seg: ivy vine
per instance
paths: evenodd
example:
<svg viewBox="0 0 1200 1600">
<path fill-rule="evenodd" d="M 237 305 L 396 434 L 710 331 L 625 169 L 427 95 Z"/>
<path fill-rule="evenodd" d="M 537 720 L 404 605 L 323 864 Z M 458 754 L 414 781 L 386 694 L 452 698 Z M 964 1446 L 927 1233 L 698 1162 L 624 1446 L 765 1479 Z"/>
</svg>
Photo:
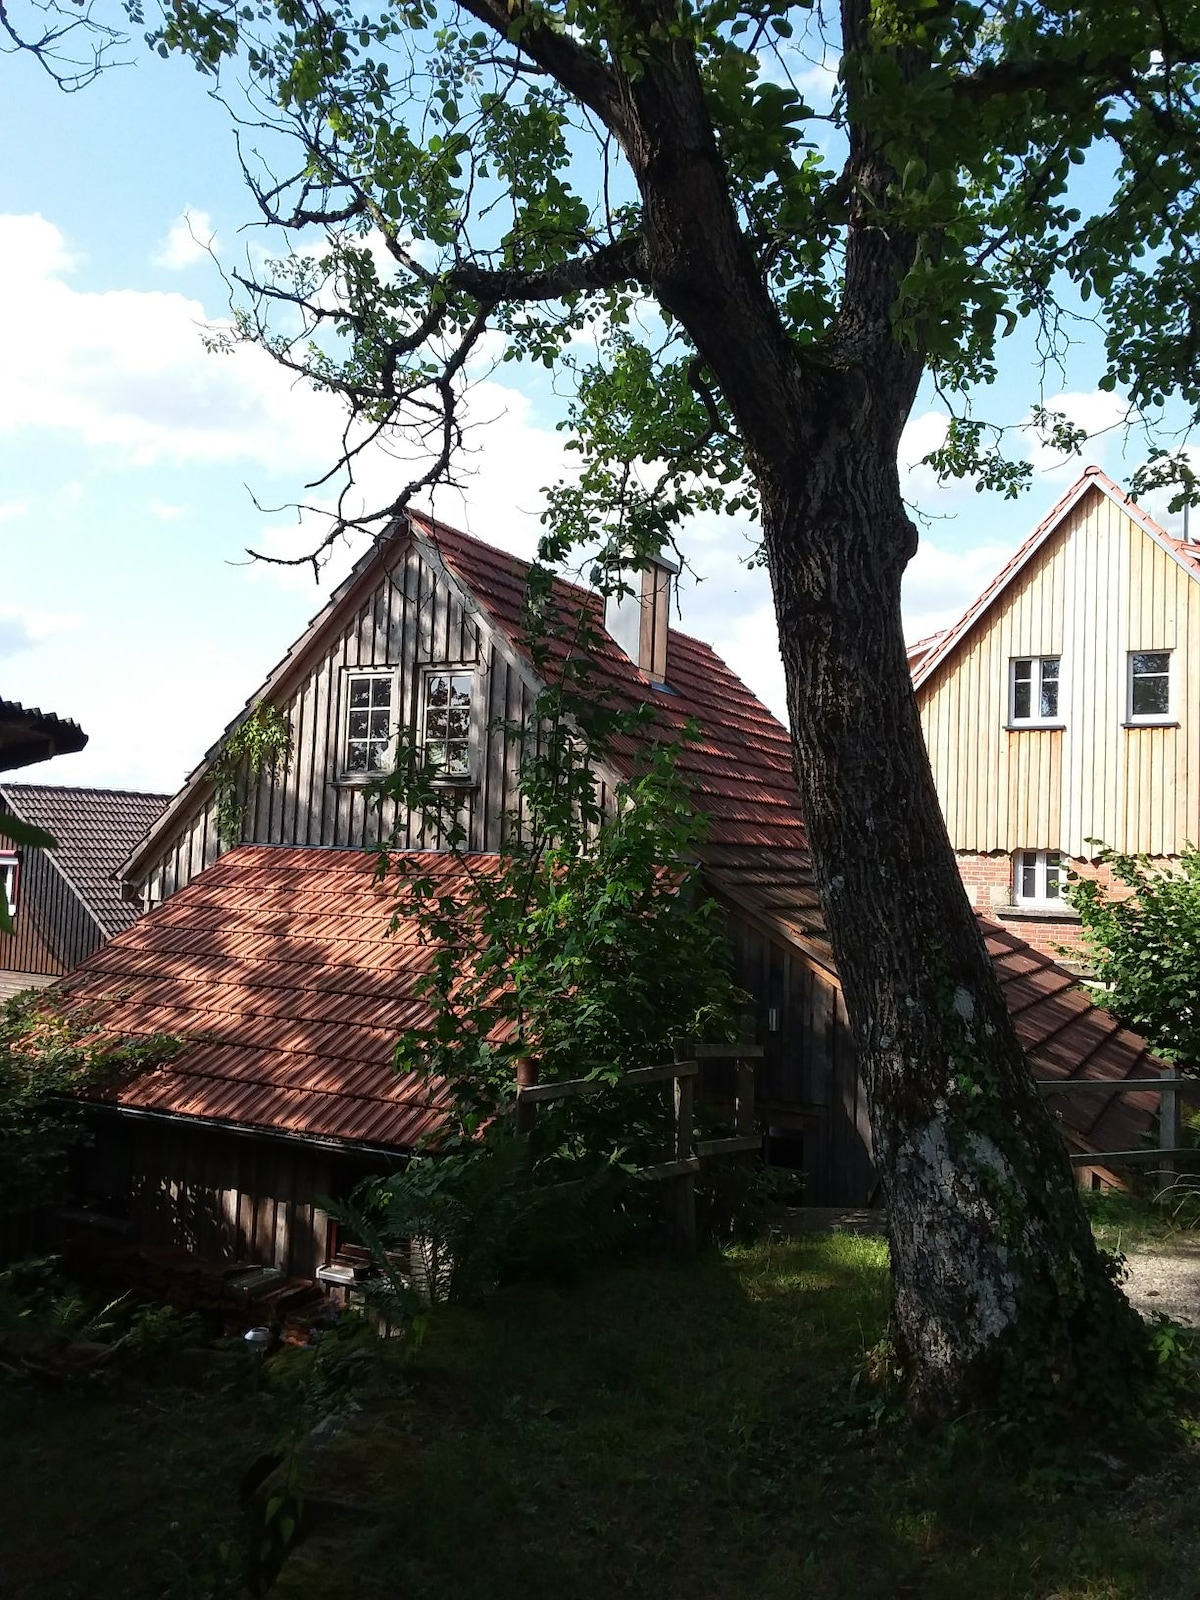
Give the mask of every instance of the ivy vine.
<svg viewBox="0 0 1200 1600">
<path fill-rule="evenodd" d="M 273 779 L 287 770 L 292 754 L 291 730 L 286 718 L 274 705 L 264 701 L 257 705 L 225 741 L 212 769 L 215 798 L 215 816 L 218 838 L 223 847 L 240 841 L 249 796 L 264 774 L 269 773 Z"/>
</svg>

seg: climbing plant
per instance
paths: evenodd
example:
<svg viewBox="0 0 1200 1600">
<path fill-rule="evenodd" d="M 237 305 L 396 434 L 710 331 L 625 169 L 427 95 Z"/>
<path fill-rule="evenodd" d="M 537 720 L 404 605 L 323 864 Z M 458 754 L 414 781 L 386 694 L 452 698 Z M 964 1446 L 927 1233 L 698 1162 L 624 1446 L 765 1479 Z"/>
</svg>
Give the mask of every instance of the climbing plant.
<svg viewBox="0 0 1200 1600">
<path fill-rule="evenodd" d="M 281 712 L 270 702 L 259 703 L 226 739 L 211 772 L 216 796 L 215 813 L 218 838 L 225 847 L 240 840 L 249 795 L 265 773 L 275 777 L 286 771 L 291 758 L 292 744 L 290 726 Z"/>
</svg>

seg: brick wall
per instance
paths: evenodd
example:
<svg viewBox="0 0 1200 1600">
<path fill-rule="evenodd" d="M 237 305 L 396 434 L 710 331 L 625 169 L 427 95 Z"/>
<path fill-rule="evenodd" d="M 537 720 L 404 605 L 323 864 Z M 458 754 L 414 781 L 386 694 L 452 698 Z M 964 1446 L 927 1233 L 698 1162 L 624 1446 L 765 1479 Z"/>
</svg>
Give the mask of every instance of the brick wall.
<svg viewBox="0 0 1200 1600">
<path fill-rule="evenodd" d="M 971 904 L 1047 955 L 1071 965 L 1087 966 L 1082 944 L 1081 925 L 1078 919 L 1068 916 L 1060 918 L 1040 912 L 1012 912 L 1012 905 L 1012 858 L 1006 851 L 984 854 L 961 852 L 955 857 Z M 1063 865 L 1082 876 L 1097 879 L 1113 889 L 1112 876 L 1108 869 L 1088 860 L 1067 858 Z M 1163 857 L 1156 862 L 1164 870 L 1169 868 L 1174 858 Z M 1127 893 L 1122 887 L 1117 894 Z M 1063 955 L 1064 949 L 1072 954 Z"/>
<path fill-rule="evenodd" d="M 1082 949 L 1081 926 L 1077 918 L 1068 913 L 1060 918 L 1046 913 L 1013 912 L 1012 856 L 1006 852 L 980 853 L 959 852 L 957 861 L 971 904 L 1043 953 L 1072 965 L 1085 965 Z M 1100 876 L 1095 867 L 1087 861 L 1068 859 L 1064 865 L 1086 876 Z"/>
</svg>

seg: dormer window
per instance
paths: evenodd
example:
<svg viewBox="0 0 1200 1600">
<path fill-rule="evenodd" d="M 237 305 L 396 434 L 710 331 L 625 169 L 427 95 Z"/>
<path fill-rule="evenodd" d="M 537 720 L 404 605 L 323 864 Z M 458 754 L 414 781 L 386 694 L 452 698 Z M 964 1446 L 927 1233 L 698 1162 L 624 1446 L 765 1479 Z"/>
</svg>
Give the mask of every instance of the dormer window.
<svg viewBox="0 0 1200 1600">
<path fill-rule="evenodd" d="M 347 674 L 347 713 L 343 771 L 350 776 L 371 776 L 388 770 L 394 741 L 393 712 L 394 675 L 390 669 L 385 672 L 351 672 Z"/>
<path fill-rule="evenodd" d="M 1170 651 L 1130 652 L 1128 658 L 1128 722 L 1152 724 L 1171 720 L 1171 694 Z"/>
<path fill-rule="evenodd" d="M 464 668 L 433 668 L 425 672 L 422 714 L 422 741 L 427 761 L 436 768 L 437 778 L 451 782 L 471 781 L 472 772 L 474 673 Z"/>
<path fill-rule="evenodd" d="M 1060 690 L 1060 656 L 1014 658 L 1010 664 L 1010 722 L 1014 725 L 1058 724 L 1059 720 Z"/>
</svg>

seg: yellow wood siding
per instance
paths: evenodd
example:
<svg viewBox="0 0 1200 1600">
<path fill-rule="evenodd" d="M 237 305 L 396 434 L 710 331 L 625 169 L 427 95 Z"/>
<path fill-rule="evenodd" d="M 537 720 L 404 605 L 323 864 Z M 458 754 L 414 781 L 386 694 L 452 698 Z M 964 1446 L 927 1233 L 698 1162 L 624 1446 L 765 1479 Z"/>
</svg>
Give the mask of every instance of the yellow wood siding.
<svg viewBox="0 0 1200 1600">
<path fill-rule="evenodd" d="M 960 852 L 1058 849 L 1077 857 L 1093 854 L 1089 837 L 1124 850 L 1169 856 L 1200 837 L 1200 711 L 1196 681 L 1200 673 L 1200 582 L 1106 495 L 1094 487 L 1080 501 L 919 691 L 924 730 L 952 842 Z M 1009 728 L 1009 664 L 1014 657 L 1060 656 L 1060 729 Z M 1128 652 L 1172 651 L 1171 715 L 1179 726 L 1126 728 Z"/>
</svg>

